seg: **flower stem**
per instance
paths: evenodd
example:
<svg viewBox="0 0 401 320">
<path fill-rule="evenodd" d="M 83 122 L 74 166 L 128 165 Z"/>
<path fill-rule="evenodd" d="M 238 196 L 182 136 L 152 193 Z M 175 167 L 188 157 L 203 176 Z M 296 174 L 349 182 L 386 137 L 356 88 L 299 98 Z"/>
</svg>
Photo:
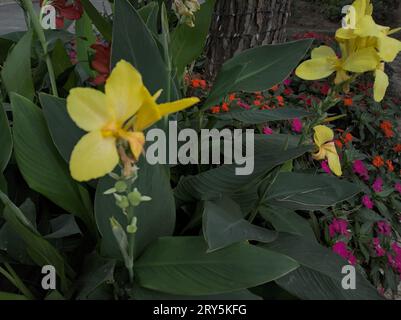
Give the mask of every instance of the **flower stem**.
<svg viewBox="0 0 401 320">
<path fill-rule="evenodd" d="M 25 9 L 28 13 L 34 30 L 37 35 L 41 45 L 44 54 L 47 67 L 51 86 L 53 95 L 58 97 L 58 92 L 55 75 L 54 70 L 49 53 L 48 52 L 48 48 L 45 36 L 44 31 L 40 23 L 39 19 L 34 10 L 32 0 L 22 0 Z"/>
<path fill-rule="evenodd" d="M 131 263 L 128 269 L 129 273 L 130 283 L 132 284 L 134 281 L 134 274 L 135 246 L 135 239 L 136 233 L 128 233 L 128 255 Z M 128 210 L 128 215 L 127 213 L 128 220 L 128 224 L 130 224 L 132 220 L 133 220 L 135 216 L 134 211 L 134 207 L 130 206 Z"/>
</svg>

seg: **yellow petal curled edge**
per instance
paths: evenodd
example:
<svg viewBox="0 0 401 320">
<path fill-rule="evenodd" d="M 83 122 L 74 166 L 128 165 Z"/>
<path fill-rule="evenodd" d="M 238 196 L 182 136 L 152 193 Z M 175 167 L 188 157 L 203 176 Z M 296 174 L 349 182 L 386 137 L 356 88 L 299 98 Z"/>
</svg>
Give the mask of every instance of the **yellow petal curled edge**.
<svg viewBox="0 0 401 320">
<path fill-rule="evenodd" d="M 319 147 L 320 147 L 328 142 L 332 141 L 334 138 L 334 134 L 333 130 L 326 126 L 322 125 L 319 125 L 314 127 L 315 135 L 314 133 L 314 138 L 315 144 Z"/>
<path fill-rule="evenodd" d="M 342 176 L 342 170 L 340 161 L 334 142 L 333 142 L 326 144 L 324 147 L 326 151 L 326 155 L 328 162 L 329 167 L 334 174 L 338 176 Z"/>
<path fill-rule="evenodd" d="M 67 109 L 70 116 L 77 125 L 77 126 L 86 131 L 99 130 L 106 124 L 113 119 L 113 113 L 107 105 L 106 96 L 101 92 L 97 90 L 89 88 L 76 88 L 71 90 L 67 99 Z"/>
<path fill-rule="evenodd" d="M 374 100 L 377 102 L 381 102 L 384 98 L 386 92 L 389 85 L 389 79 L 386 73 L 380 69 L 377 69 L 375 72 L 374 94 Z"/>
<path fill-rule="evenodd" d="M 119 162 L 119 158 L 116 146 L 116 139 L 113 137 L 109 137 L 105 138 L 100 131 L 94 131 L 83 136 L 73 150 L 70 161 L 70 171 L 73 178 L 78 181 L 87 181 L 101 177 L 112 171 Z"/>
</svg>

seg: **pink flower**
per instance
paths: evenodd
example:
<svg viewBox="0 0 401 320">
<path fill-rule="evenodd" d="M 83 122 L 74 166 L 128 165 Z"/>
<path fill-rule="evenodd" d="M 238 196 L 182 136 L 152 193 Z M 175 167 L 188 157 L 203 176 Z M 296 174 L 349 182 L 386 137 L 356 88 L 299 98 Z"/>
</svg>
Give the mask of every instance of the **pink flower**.
<svg viewBox="0 0 401 320">
<path fill-rule="evenodd" d="M 332 238 L 337 234 L 342 235 L 349 236 L 349 231 L 347 230 L 348 224 L 347 220 L 334 218 L 332 222 L 329 226 L 329 233 Z"/>
<path fill-rule="evenodd" d="M 326 161 L 322 161 L 321 164 L 322 169 L 328 174 L 331 174 L 331 169 L 329 167 L 327 159 Z"/>
<path fill-rule="evenodd" d="M 270 128 L 266 126 L 263 128 L 263 134 L 267 135 L 271 135 L 273 134 L 273 130 Z"/>
<path fill-rule="evenodd" d="M 250 105 L 247 104 L 241 101 L 239 101 L 237 102 L 238 106 L 239 106 L 247 110 L 250 110 L 251 109 Z"/>
<path fill-rule="evenodd" d="M 342 257 L 347 260 L 351 265 L 355 265 L 357 261 L 356 257 L 353 254 L 349 249 L 348 251 L 347 244 L 344 242 L 340 241 L 336 243 L 335 243 L 332 248 L 333 252 L 334 252 Z"/>
<path fill-rule="evenodd" d="M 302 133 L 303 127 L 302 121 L 298 118 L 294 118 L 296 119 L 293 119 L 291 123 L 292 127 L 292 130 L 297 133 Z"/>
<path fill-rule="evenodd" d="M 373 242 L 374 248 L 376 252 L 376 254 L 378 257 L 382 257 L 385 256 L 386 252 L 381 246 L 380 243 L 380 239 L 378 238 L 373 238 Z"/>
<path fill-rule="evenodd" d="M 379 193 L 383 191 L 383 182 L 382 178 L 378 177 L 375 181 L 372 186 L 373 190 L 377 193 Z"/>
<path fill-rule="evenodd" d="M 371 199 L 368 195 L 364 195 L 362 198 L 362 204 L 368 209 L 373 209 L 374 205 L 373 201 Z"/>
<path fill-rule="evenodd" d="M 364 164 L 361 160 L 355 160 L 353 164 L 353 169 L 354 173 L 358 174 L 362 179 L 366 181 L 369 180 L 369 174 L 367 169 Z"/>
<path fill-rule="evenodd" d="M 377 221 L 378 233 L 385 236 L 391 236 L 391 225 L 385 221 L 379 221 L 378 223 Z"/>
<path fill-rule="evenodd" d="M 333 252 L 334 252 L 339 255 L 345 259 L 348 259 L 349 253 L 348 249 L 347 248 L 347 244 L 344 242 L 340 241 L 336 243 L 335 243 L 332 248 Z"/>
<path fill-rule="evenodd" d="M 394 187 L 397 192 L 401 194 L 401 183 L 397 182 L 395 185 L 395 187 Z"/>
</svg>

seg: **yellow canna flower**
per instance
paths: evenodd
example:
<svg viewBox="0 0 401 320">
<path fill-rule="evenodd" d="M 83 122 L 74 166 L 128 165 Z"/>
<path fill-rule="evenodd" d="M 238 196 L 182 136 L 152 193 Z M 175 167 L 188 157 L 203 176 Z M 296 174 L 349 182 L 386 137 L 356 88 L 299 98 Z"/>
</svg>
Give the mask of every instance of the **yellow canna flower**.
<svg viewBox="0 0 401 320">
<path fill-rule="evenodd" d="M 328 159 L 328 164 L 333 173 L 338 176 L 342 176 L 342 171 L 340 162 L 338 154 L 335 145 L 333 141 L 334 137 L 334 133 L 331 129 L 326 126 L 320 125 L 314 127 L 315 134 L 314 135 L 314 140 L 319 149 L 317 153 L 313 154 L 313 158 L 317 160 L 321 160 Z"/>
<path fill-rule="evenodd" d="M 387 75 L 384 71 L 384 63 L 380 63 L 374 73 L 375 74 L 374 91 L 374 100 L 377 102 L 381 102 L 384 98 L 386 92 L 389 85 L 389 79 Z"/>
<path fill-rule="evenodd" d="M 142 131 L 161 119 L 161 117 L 170 113 L 179 111 L 197 103 L 200 99 L 194 98 L 184 99 L 179 101 L 158 106 L 154 102 L 157 97 L 152 98 L 143 84 L 141 75 L 132 65 L 122 59 L 113 70 L 105 85 L 105 93 L 91 88 L 76 88 L 71 90 L 67 100 L 67 109 L 69 114 L 78 127 L 88 132 L 77 144 L 72 153 L 70 161 L 70 169 L 72 177 L 79 181 L 86 181 L 104 176 L 115 168 L 119 161 L 119 156 L 117 148 L 117 142 L 122 140 L 128 142 L 133 156 L 137 160 L 143 151 L 145 137 Z M 139 119 L 138 128 L 129 126 L 130 119 L 136 115 Z"/>
<path fill-rule="evenodd" d="M 317 80 L 325 78 L 336 72 L 335 84 L 339 84 L 350 79 L 348 72 L 362 73 L 367 71 L 374 70 L 377 65 L 380 61 L 380 59 L 373 47 L 367 48 L 351 53 L 348 55 L 342 46 L 343 58 L 338 58 L 333 49 L 327 46 L 322 46 L 312 50 L 311 59 L 304 62 L 296 69 L 296 75 L 301 78 L 307 80 Z"/>
</svg>

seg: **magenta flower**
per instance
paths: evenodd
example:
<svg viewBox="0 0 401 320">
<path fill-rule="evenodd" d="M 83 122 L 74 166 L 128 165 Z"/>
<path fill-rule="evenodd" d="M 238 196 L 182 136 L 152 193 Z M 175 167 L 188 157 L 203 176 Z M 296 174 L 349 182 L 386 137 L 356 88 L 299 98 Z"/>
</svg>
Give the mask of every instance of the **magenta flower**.
<svg viewBox="0 0 401 320">
<path fill-rule="evenodd" d="M 361 160 L 355 160 L 353 164 L 353 169 L 354 173 L 358 174 L 362 179 L 366 181 L 369 180 L 369 174 L 367 169 L 364 164 Z"/>
<path fill-rule="evenodd" d="M 395 187 L 394 187 L 397 192 L 401 194 L 401 183 L 397 182 L 395 185 Z"/>
<path fill-rule="evenodd" d="M 349 252 L 348 261 L 351 265 L 355 266 L 357 262 L 357 260 L 353 253 Z"/>
<path fill-rule="evenodd" d="M 349 231 L 347 230 L 348 224 L 347 220 L 334 218 L 332 222 L 329 226 L 329 233 L 332 238 L 337 234 L 342 235 L 349 236 Z"/>
<path fill-rule="evenodd" d="M 378 223 L 377 221 L 378 233 L 385 236 L 391 236 L 391 226 L 388 222 L 384 221 L 379 221 Z"/>
<path fill-rule="evenodd" d="M 302 121 L 298 118 L 294 118 L 296 119 L 293 119 L 291 123 L 292 129 L 294 132 L 298 133 L 302 133 L 303 127 Z"/>
<path fill-rule="evenodd" d="M 368 195 L 364 195 L 362 198 L 362 204 L 368 209 L 373 209 L 374 205 L 373 201 L 371 199 Z"/>
<path fill-rule="evenodd" d="M 273 130 L 270 128 L 266 126 L 263 128 L 263 134 L 267 135 L 271 135 L 273 134 Z"/>
<path fill-rule="evenodd" d="M 335 243 L 332 248 L 333 252 L 334 252 L 344 258 L 344 259 L 348 259 L 349 253 L 348 249 L 347 248 L 347 244 L 345 243 L 346 242 L 340 241 L 336 243 Z"/>
<path fill-rule="evenodd" d="M 292 79 L 291 78 L 288 78 L 282 82 L 285 84 L 283 85 L 290 86 L 292 82 Z"/>
<path fill-rule="evenodd" d="M 241 101 L 239 101 L 237 102 L 238 106 L 241 106 L 239 107 L 243 108 L 247 110 L 250 110 L 251 109 L 250 105 L 247 104 Z"/>
<path fill-rule="evenodd" d="M 385 256 L 386 252 L 381 246 L 380 243 L 380 239 L 378 238 L 373 238 L 373 242 L 374 248 L 376 252 L 376 254 L 378 257 L 382 257 Z"/>
<path fill-rule="evenodd" d="M 372 186 L 373 190 L 377 193 L 379 193 L 383 191 L 383 182 L 382 178 L 378 177 L 375 181 Z"/>
<path fill-rule="evenodd" d="M 327 159 L 326 161 L 322 161 L 321 164 L 322 169 L 328 174 L 331 174 L 331 169 L 329 167 Z"/>
</svg>

